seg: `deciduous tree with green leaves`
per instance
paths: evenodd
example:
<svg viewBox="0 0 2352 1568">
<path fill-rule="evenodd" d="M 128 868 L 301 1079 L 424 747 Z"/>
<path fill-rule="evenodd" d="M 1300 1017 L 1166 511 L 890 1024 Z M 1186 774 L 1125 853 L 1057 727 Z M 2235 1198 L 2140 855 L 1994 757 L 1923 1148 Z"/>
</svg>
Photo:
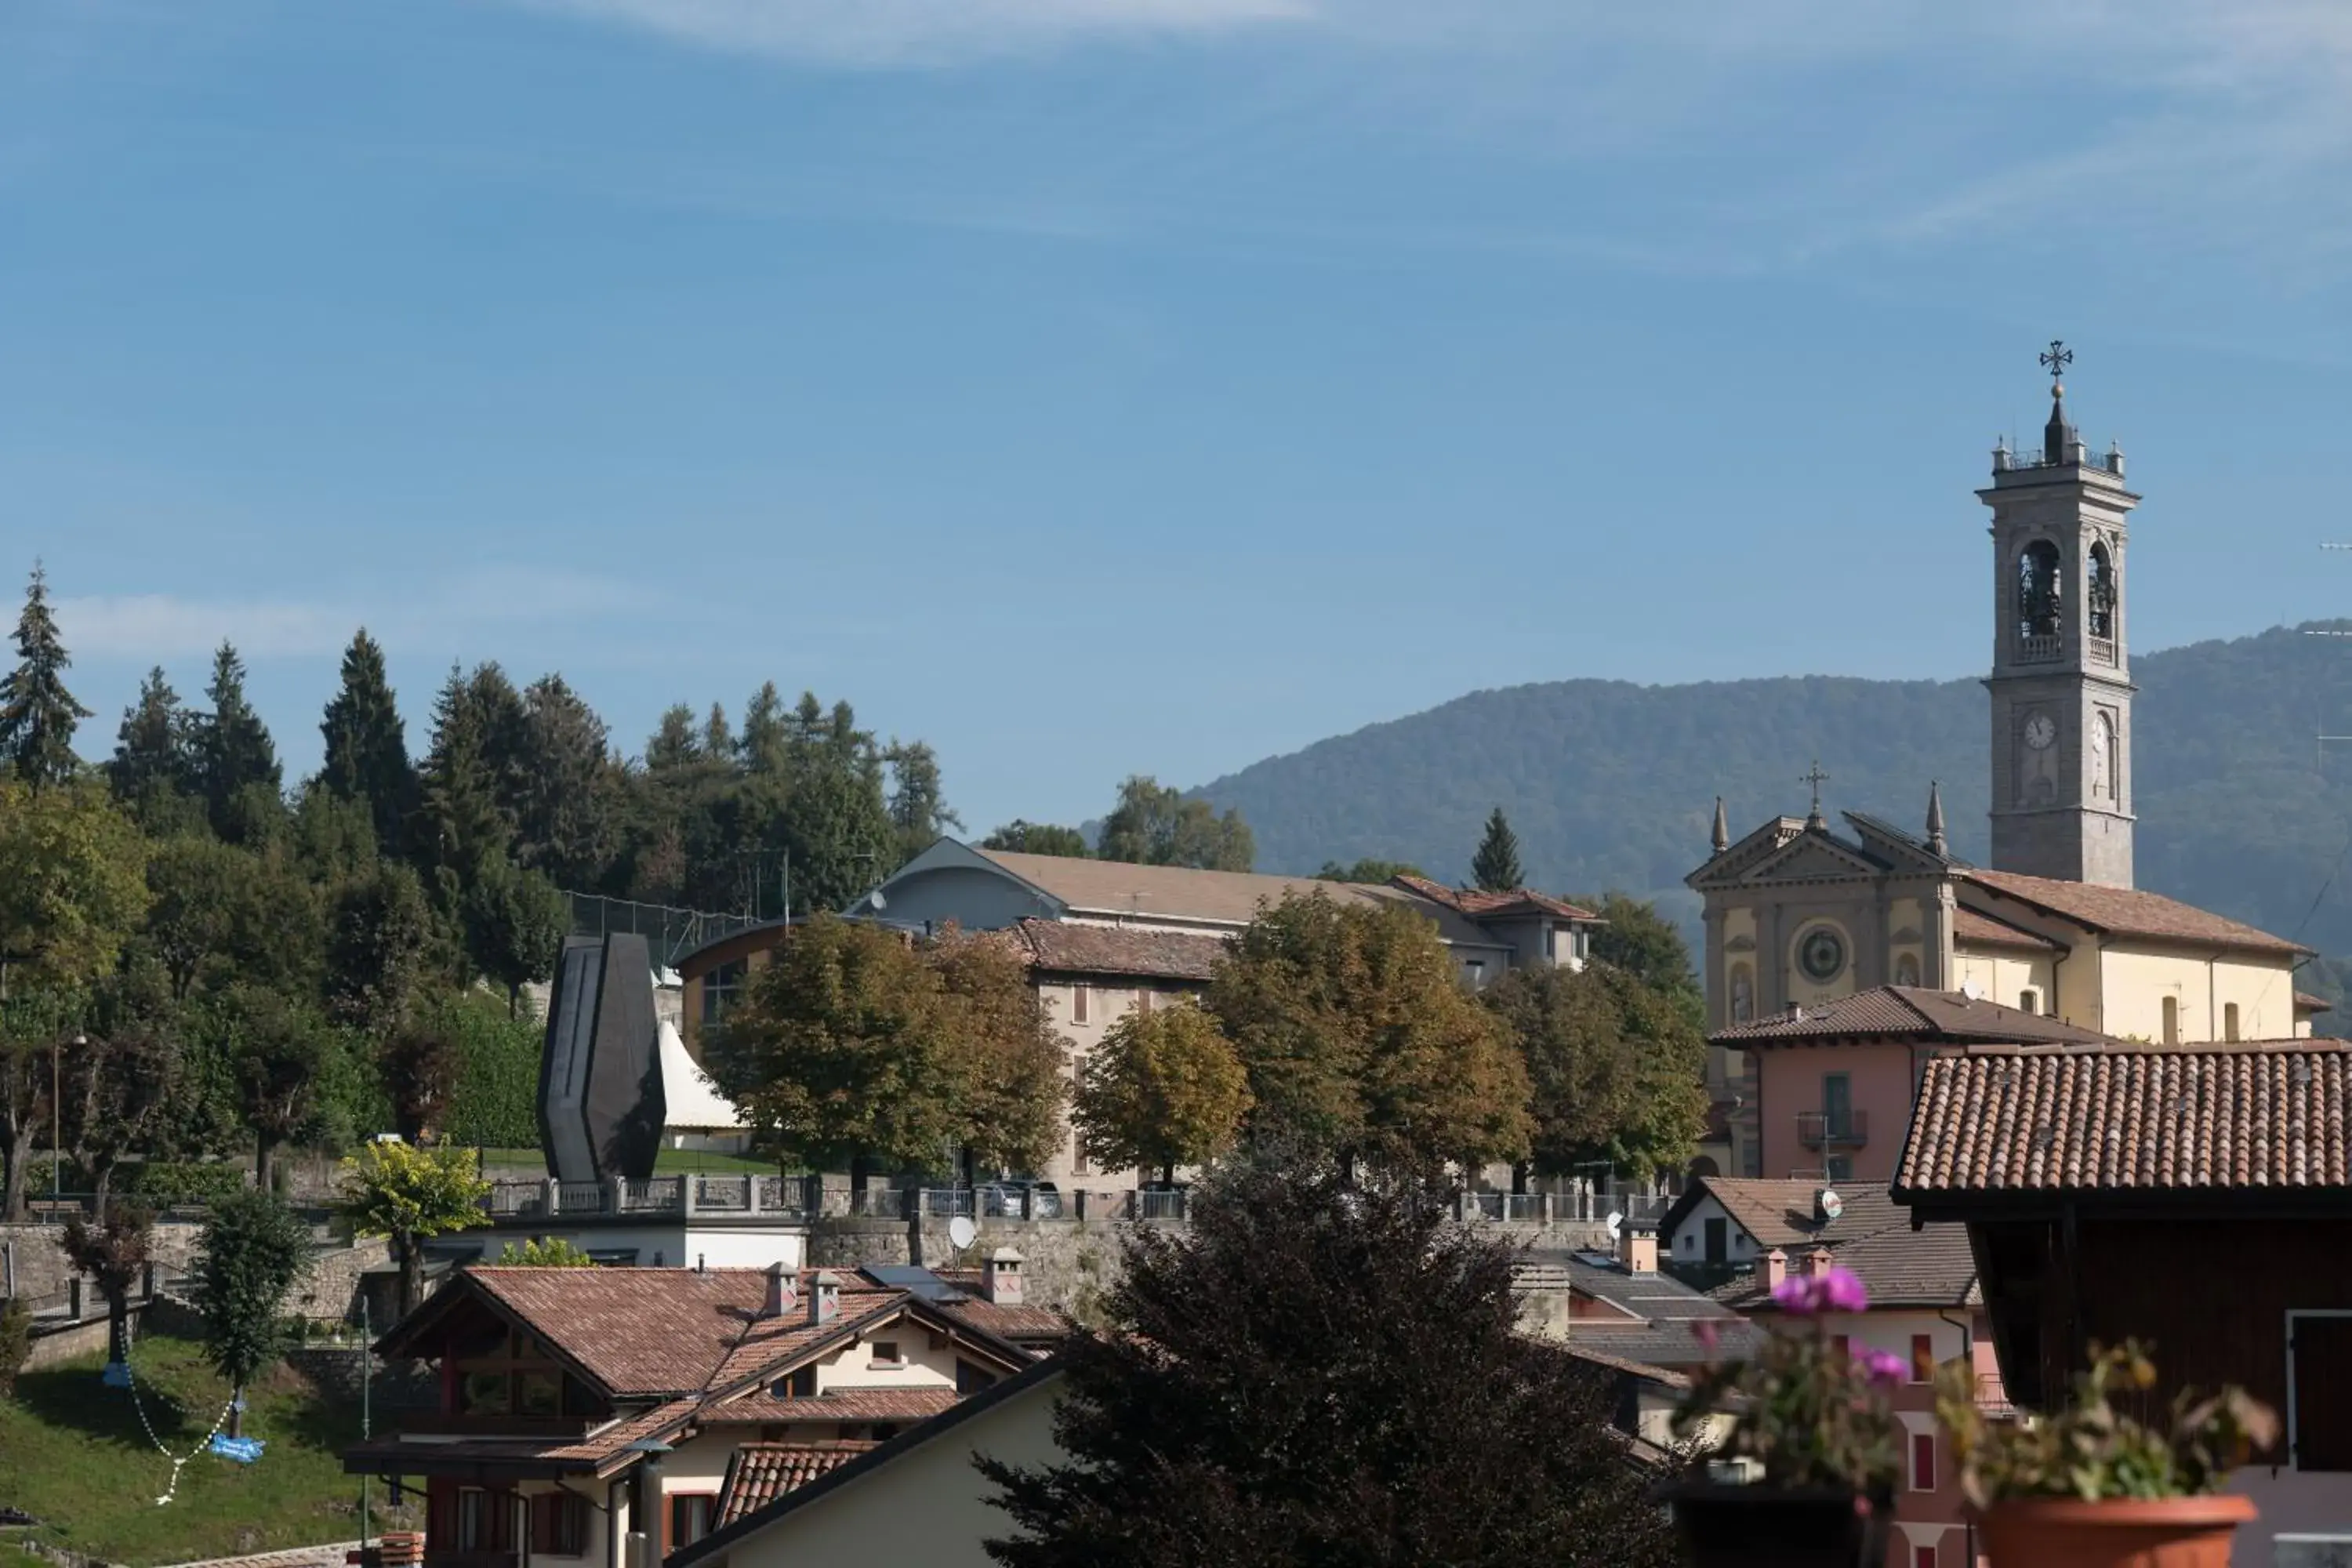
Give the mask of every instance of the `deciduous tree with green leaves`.
<svg viewBox="0 0 2352 1568">
<path fill-rule="evenodd" d="M 1213 1016 L 1190 1001 L 1127 1014 L 1110 1027 L 1086 1058 L 1073 1107 L 1073 1120 L 1088 1156 L 1111 1170 L 1137 1167 L 1159 1172 L 1172 1184 L 1178 1166 L 1204 1164 L 1233 1147 L 1253 1102 L 1246 1068 Z"/>
<path fill-rule="evenodd" d="M 266 1190 L 248 1190 L 215 1203 L 199 1237 L 194 1296 L 204 1317 L 204 1340 L 212 1366 L 233 1385 L 229 1435 L 241 1436 L 244 1389 L 282 1356 L 289 1342 L 284 1308 L 288 1295 L 312 1266 L 309 1228 L 285 1202 Z"/>
<path fill-rule="evenodd" d="M 131 1289 L 139 1282 L 151 1251 L 152 1217 L 145 1210 L 123 1203 L 109 1203 L 95 1225 L 78 1216 L 67 1226 L 60 1241 L 68 1260 L 78 1272 L 89 1276 L 107 1303 L 110 1321 L 110 1361 L 124 1362 L 128 1349 L 128 1305 Z"/>
<path fill-rule="evenodd" d="M 1524 1158 L 1530 1131 L 1526 1073 L 1499 1023 L 1467 993 L 1452 953 L 1426 917 L 1399 905 L 1338 902 L 1319 893 L 1267 909 L 1239 934 L 1220 963 L 1203 1000 L 1248 1068 L 1255 1127 L 1350 1162 L 1362 1158 L 1393 1167 L 1424 1171 L 1448 1160 L 1472 1164 Z"/>
<path fill-rule="evenodd" d="M 337 891 L 331 901 L 327 939 L 325 994 L 330 1013 L 339 1020 L 381 1034 L 395 1025 L 432 972 L 436 932 L 432 912 L 416 873 L 404 864 L 389 860 L 378 862 Z"/>
<path fill-rule="evenodd" d="M 421 1149 L 401 1142 L 372 1142 L 340 1164 L 339 1209 L 358 1235 L 387 1237 L 400 1270 L 400 1312 L 405 1317 L 421 1297 L 423 1240 L 449 1232 L 471 1228 L 485 1224 L 484 1204 L 491 1185 L 478 1174 L 475 1151 L 452 1147 Z"/>
<path fill-rule="evenodd" d="M 1682 1168 L 1695 1153 L 1706 1114 L 1704 1039 L 1674 999 L 1658 994 L 1629 972 L 1596 963 L 1580 973 L 1552 965 L 1510 969 L 1485 989 L 1479 999 L 1503 1024 L 1515 1042 L 1531 1083 L 1534 1128 L 1529 1163 L 1539 1175 L 1568 1175 L 1603 1160 L 1635 1176 Z"/>
<path fill-rule="evenodd" d="M 231 1059 L 243 1119 L 254 1136 L 256 1186 L 265 1192 L 272 1189 L 276 1151 L 310 1130 L 320 1107 L 322 1081 L 332 1069 L 330 1055 L 338 1047 L 323 1022 L 304 1005 L 262 986 L 239 984 L 225 994 L 224 1009 L 234 1031 Z"/>
<path fill-rule="evenodd" d="M 1181 792 L 1147 775 L 1133 775 L 1121 784 L 1117 804 L 1103 823 L 1096 852 L 1100 859 L 1213 870 L 1249 871 L 1255 862 L 1254 835 L 1236 809 L 1220 816 L 1204 801 L 1184 798 Z"/>
<path fill-rule="evenodd" d="M 1316 874 L 1318 879 L 1360 884 L 1383 885 L 1401 876 L 1423 877 L 1427 874 L 1412 864 L 1373 858 L 1364 858 L 1345 865 L 1335 860 L 1327 862 Z"/>
<path fill-rule="evenodd" d="M 1517 837 L 1499 805 L 1493 808 L 1474 857 L 1472 868 L 1475 883 L 1481 889 L 1502 892 L 1517 890 L 1525 885 Z"/>
<path fill-rule="evenodd" d="M 946 1003 L 957 1099 L 958 1142 L 963 1150 L 967 1180 L 986 1170 L 1034 1171 L 1044 1164 L 1060 1141 L 1067 1044 L 1052 1026 L 1051 1019 L 1024 966 L 997 940 L 950 931 L 921 950 L 940 977 Z"/>
<path fill-rule="evenodd" d="M 5 677 L 0 677 L 0 759 L 32 790 L 70 781 L 80 767 L 71 742 L 79 720 L 92 715 L 64 685 L 64 673 L 72 662 L 61 640 L 48 600 L 45 570 L 36 562 L 15 636 L 19 663 Z"/>
<path fill-rule="evenodd" d="M 37 789 L 14 775 L 0 776 L 0 1001 L 25 985 L 74 986 L 92 980 L 110 970 L 147 910 L 146 843 L 101 784 L 83 779 Z"/>
<path fill-rule="evenodd" d="M 596 1266 L 590 1255 L 567 1239 L 559 1237 L 533 1237 L 520 1245 L 510 1242 L 505 1244 L 495 1264 L 503 1268 L 591 1268 Z"/>
</svg>

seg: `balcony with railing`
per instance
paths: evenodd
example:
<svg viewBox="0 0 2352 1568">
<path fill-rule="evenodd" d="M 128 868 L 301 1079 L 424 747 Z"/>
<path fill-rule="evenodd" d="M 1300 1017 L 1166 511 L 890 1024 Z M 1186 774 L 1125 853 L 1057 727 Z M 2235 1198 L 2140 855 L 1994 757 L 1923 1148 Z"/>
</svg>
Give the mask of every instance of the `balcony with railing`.
<svg viewBox="0 0 2352 1568">
<path fill-rule="evenodd" d="M 1861 1149 L 1867 1144 L 1867 1115 L 1862 1110 L 1841 1111 L 1801 1111 L 1796 1115 L 1799 1144 L 1809 1149 Z"/>
<path fill-rule="evenodd" d="M 486 1205 L 493 1224 L 539 1222 L 559 1217 L 588 1219 L 678 1215 L 711 1219 L 738 1218 L 778 1219 L 806 1215 L 812 1209 L 807 1178 L 751 1173 L 697 1174 L 635 1179 L 612 1178 L 603 1182 L 562 1182 L 551 1179 L 494 1181 Z"/>
</svg>

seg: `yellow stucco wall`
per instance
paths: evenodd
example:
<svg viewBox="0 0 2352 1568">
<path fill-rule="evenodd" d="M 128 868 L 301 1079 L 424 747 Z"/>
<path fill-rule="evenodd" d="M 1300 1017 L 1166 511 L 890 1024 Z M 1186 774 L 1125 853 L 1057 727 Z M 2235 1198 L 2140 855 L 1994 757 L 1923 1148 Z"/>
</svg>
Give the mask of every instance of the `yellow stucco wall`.
<svg viewBox="0 0 2352 1568">
<path fill-rule="evenodd" d="M 2221 957 L 2110 944 L 2102 954 L 2104 1030 L 2111 1035 L 2164 1041 L 2164 1000 L 2172 997 L 2178 1011 L 2177 1038 L 2183 1043 L 2225 1039 L 2228 1009 L 2232 1003 L 2238 1007 L 2238 1038 L 2245 1040 L 2294 1037 L 2294 977 L 2285 961 L 2262 962 L 2242 954 Z"/>
<path fill-rule="evenodd" d="M 1985 948 L 1972 951 L 1963 946 L 1955 952 L 1957 974 L 1953 989 L 1973 984 L 1979 994 L 2001 1005 L 2019 1006 L 2021 994 L 2029 989 L 2034 992 L 2038 1001 L 2035 1012 L 2050 1011 L 2053 987 L 2054 954 L 2029 953 L 2019 950 Z"/>
<path fill-rule="evenodd" d="M 994 1490 L 971 1464 L 975 1451 L 1016 1466 L 1043 1466 L 1064 1458 L 1053 1439 L 1052 1416 L 1059 1381 L 1049 1380 L 1005 1398 L 929 1441 L 789 1512 L 726 1552 L 723 1568 L 797 1568 L 811 1563 L 920 1564 L 924 1568 L 992 1568 L 982 1541 L 1006 1533 L 1006 1516 L 986 1501 Z"/>
</svg>

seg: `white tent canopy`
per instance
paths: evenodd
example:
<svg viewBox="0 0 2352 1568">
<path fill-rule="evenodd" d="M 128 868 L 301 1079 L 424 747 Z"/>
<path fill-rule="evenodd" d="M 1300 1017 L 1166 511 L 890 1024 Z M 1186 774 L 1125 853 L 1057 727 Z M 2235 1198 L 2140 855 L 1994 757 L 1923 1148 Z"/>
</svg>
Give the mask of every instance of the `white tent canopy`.
<svg viewBox="0 0 2352 1568">
<path fill-rule="evenodd" d="M 734 1105 L 720 1094 L 710 1079 L 692 1058 L 677 1029 L 667 1019 L 658 1024 L 659 1061 L 665 1104 L 665 1131 L 730 1132 L 745 1131 L 745 1124 Z"/>
</svg>

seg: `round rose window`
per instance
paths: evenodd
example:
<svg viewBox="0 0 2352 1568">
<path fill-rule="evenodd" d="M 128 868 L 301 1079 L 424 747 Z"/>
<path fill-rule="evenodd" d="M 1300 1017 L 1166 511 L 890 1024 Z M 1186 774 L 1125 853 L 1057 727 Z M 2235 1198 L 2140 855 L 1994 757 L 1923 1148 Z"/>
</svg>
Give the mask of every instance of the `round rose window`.
<svg viewBox="0 0 2352 1568">
<path fill-rule="evenodd" d="M 1799 964 L 1803 973 L 1813 981 L 1822 983 L 1830 982 L 1843 971 L 1846 962 L 1845 945 L 1840 934 L 1832 928 L 1819 927 L 1809 931 L 1801 939 L 1798 953 Z"/>
</svg>

